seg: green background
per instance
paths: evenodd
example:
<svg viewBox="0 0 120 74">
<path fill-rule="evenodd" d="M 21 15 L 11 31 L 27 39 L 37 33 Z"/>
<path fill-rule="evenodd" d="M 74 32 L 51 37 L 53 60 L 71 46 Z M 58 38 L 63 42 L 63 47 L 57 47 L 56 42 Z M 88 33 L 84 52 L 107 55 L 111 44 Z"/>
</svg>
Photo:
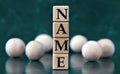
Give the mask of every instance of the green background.
<svg viewBox="0 0 120 74">
<path fill-rule="evenodd" d="M 116 49 L 114 56 L 108 59 L 102 59 L 103 61 L 106 60 L 107 62 L 109 61 L 114 67 L 112 68 L 114 68 L 112 73 L 117 74 L 119 74 L 120 72 L 120 59 L 119 61 L 120 53 L 120 28 L 120 0 L 0 0 L 0 74 L 2 74 L 7 73 L 6 68 L 6 64 L 9 58 L 6 54 L 5 51 L 5 44 L 7 40 L 14 37 L 18 37 L 24 40 L 26 44 L 31 40 L 32 40 L 38 35 L 44 33 L 48 34 L 52 36 L 52 7 L 55 5 L 68 5 L 70 9 L 70 18 L 69 22 L 70 28 L 70 40 L 71 38 L 71 37 L 77 34 L 81 34 L 87 37 L 89 41 L 90 40 L 98 40 L 102 38 L 109 38 L 115 43 Z M 99 69 L 99 63 L 93 63 L 89 65 L 89 61 L 87 64 L 88 64 L 87 68 L 89 69 L 90 67 L 90 71 L 95 71 L 95 74 L 97 73 L 96 68 Z M 24 54 L 20 59 L 21 59 L 21 62 L 17 59 L 18 64 L 19 62 L 25 65 L 23 69 L 26 68 L 26 64 L 27 64 L 30 62 Z M 71 68 L 67 71 L 71 74 L 75 73 L 76 74 L 80 73 L 78 74 L 84 73 L 81 69 L 75 70 L 70 67 Z M 52 70 L 50 69 L 46 71 L 44 69 L 43 73 L 49 74 L 47 73 L 52 73 Z M 42 65 L 37 62 L 36 64 L 36 62 L 32 64 L 40 65 Z M 38 70 L 35 70 L 37 74 L 41 73 Z M 16 59 L 13 59 L 12 63 L 15 63 Z M 70 55 L 74 54 L 73 53 L 70 49 Z M 37 69 L 38 68 L 39 70 L 39 66 L 36 68 L 36 66 L 35 65 L 35 69 Z M 44 66 L 40 66 L 41 71 L 43 67 Z M 22 73 L 27 73 L 24 71 L 24 69 Z M 49 55 L 51 55 L 50 52 Z M 85 66 L 86 68 L 86 63 Z"/>
</svg>

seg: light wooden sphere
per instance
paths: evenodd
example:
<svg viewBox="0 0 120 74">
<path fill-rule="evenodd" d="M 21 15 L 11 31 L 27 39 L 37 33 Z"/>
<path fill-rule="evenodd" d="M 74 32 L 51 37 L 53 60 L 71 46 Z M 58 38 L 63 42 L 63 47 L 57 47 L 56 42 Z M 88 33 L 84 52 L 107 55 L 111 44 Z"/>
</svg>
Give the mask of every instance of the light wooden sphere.
<svg viewBox="0 0 120 74">
<path fill-rule="evenodd" d="M 109 39 L 100 39 L 98 42 L 102 48 L 102 53 L 103 51 L 102 57 L 109 57 L 113 55 L 115 51 L 115 46 L 113 42 Z"/>
<path fill-rule="evenodd" d="M 89 42 L 85 43 L 82 49 L 82 54 L 85 59 L 89 61 L 96 61 L 100 58 L 102 54 L 102 50 L 99 44 L 95 41 L 87 41 Z"/>
<path fill-rule="evenodd" d="M 38 35 L 35 39 L 35 41 L 37 41 L 43 44 L 43 47 L 46 52 L 48 52 L 52 50 L 53 46 L 53 42 L 52 37 L 46 34 L 42 34 Z"/>
<path fill-rule="evenodd" d="M 24 41 L 19 38 L 12 38 L 8 40 L 5 46 L 5 49 L 8 56 L 13 57 L 19 57 L 24 53 L 25 49 L 25 43 L 23 42 Z"/>
<path fill-rule="evenodd" d="M 26 46 L 26 48 L 25 53 L 27 57 L 31 60 L 38 60 L 44 55 L 45 51 L 44 52 L 42 44 L 37 41 L 30 41 Z"/>
<path fill-rule="evenodd" d="M 76 35 L 73 37 L 72 38 L 70 42 L 70 46 L 72 51 L 77 52 L 81 52 L 82 46 L 87 42 L 87 38 L 81 35 Z"/>
</svg>

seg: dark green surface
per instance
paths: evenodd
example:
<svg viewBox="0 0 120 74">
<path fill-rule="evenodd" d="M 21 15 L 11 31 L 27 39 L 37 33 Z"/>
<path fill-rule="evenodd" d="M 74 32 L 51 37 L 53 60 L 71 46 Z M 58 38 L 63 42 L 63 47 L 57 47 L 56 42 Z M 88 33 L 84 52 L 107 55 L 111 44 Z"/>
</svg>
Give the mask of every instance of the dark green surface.
<svg viewBox="0 0 120 74">
<path fill-rule="evenodd" d="M 105 73 L 110 66 L 110 71 L 115 74 L 119 74 L 120 72 L 120 59 L 119 61 L 120 53 L 120 27 L 120 0 L 0 0 L 0 74 L 8 73 L 7 72 L 6 67 L 6 63 L 9 62 L 9 58 L 6 54 L 4 48 L 5 50 L 5 44 L 8 39 L 14 37 L 18 37 L 22 39 L 27 43 L 31 40 L 33 40 L 37 35 L 42 33 L 46 33 L 52 36 L 52 6 L 55 5 L 69 5 L 70 11 L 70 38 L 75 35 L 77 34 L 81 34 L 86 36 L 89 40 L 97 40 L 101 38 L 110 38 L 114 42 L 116 47 L 116 51 L 114 56 L 106 60 L 101 60 L 96 63 L 85 63 L 81 69 L 80 61 L 76 59 L 78 62 L 77 67 L 74 68 L 70 67 L 71 68 L 68 72 L 68 73 L 73 74 L 82 74 L 80 73 L 86 74 L 86 69 L 89 73 L 87 74 L 92 74 L 101 71 L 105 71 L 99 74 L 108 74 L 106 73 Z M 46 71 L 45 69 L 40 69 L 44 67 L 44 65 L 38 62 L 32 62 L 31 64 L 24 54 L 21 59 L 15 60 L 11 60 L 13 61 L 9 63 L 14 63 L 16 60 L 19 66 L 19 62 L 23 68 L 22 73 L 26 73 L 27 64 L 28 65 L 32 65 L 30 68 L 35 67 L 33 68 L 34 72 L 40 74 L 41 72 L 47 74 L 52 73 L 52 71 L 50 68 Z M 101 67 L 101 65 L 103 64 L 104 65 L 109 65 L 107 66 L 109 67 L 105 66 L 106 68 Z M 12 66 L 14 71 L 14 65 L 9 66 L 11 67 Z M 72 54 L 71 50 L 69 54 Z M 101 64 L 101 61 L 104 62 Z M 78 56 L 76 57 L 80 59 Z M 28 66 L 28 69 L 29 71 L 29 67 Z"/>
</svg>

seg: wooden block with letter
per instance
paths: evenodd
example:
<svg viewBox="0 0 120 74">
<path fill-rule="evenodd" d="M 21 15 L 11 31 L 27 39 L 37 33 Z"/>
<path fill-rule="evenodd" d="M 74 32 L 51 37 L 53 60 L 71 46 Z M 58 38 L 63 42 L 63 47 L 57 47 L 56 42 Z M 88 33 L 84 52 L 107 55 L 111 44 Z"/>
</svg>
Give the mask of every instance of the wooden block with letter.
<svg viewBox="0 0 120 74">
<path fill-rule="evenodd" d="M 53 38 L 53 53 L 57 53 L 55 54 L 59 53 L 63 53 L 66 54 L 64 53 L 68 54 L 69 52 L 69 39 L 67 38 Z"/>
<path fill-rule="evenodd" d="M 68 22 L 53 22 L 53 37 L 69 37 L 69 26 Z"/>
<path fill-rule="evenodd" d="M 68 54 L 53 54 L 53 69 L 68 69 Z"/>
<path fill-rule="evenodd" d="M 69 7 L 67 6 L 53 6 L 53 21 L 60 21 L 58 22 L 63 21 L 69 21 Z"/>
</svg>

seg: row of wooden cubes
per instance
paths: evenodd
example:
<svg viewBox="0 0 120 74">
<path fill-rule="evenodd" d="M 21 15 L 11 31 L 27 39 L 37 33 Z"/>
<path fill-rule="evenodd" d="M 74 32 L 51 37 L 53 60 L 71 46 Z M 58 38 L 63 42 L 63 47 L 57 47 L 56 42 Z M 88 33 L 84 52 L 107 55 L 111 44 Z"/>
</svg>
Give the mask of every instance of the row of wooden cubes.
<svg viewBox="0 0 120 74">
<path fill-rule="evenodd" d="M 68 67 L 69 52 L 69 7 L 67 6 L 53 6 L 53 69 L 68 69 L 69 65 Z"/>
</svg>

